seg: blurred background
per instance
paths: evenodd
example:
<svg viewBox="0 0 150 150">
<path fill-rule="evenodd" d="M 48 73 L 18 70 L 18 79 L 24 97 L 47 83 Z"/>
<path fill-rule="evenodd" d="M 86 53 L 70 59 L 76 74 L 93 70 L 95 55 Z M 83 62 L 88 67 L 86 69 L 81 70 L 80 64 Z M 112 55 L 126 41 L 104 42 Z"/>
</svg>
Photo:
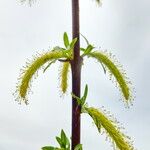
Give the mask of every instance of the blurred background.
<svg viewBox="0 0 150 150">
<path fill-rule="evenodd" d="M 63 46 L 62 37 L 65 30 L 71 38 L 71 0 L 39 0 L 31 7 L 27 4 L 22 5 L 19 1 L 13 0 L 0 0 L 0 52 L 1 56 L 0 61 L 0 126 L 0 150 L 40 150 L 41 147 L 47 145 L 56 145 L 55 136 L 59 134 L 62 128 L 63 128 L 69 137 L 71 134 L 71 99 L 70 95 L 71 89 L 69 85 L 68 95 L 60 97 L 59 80 L 59 75 L 60 62 L 53 65 L 44 73 L 40 71 L 37 79 L 33 81 L 32 86 L 33 94 L 29 96 L 29 105 L 18 105 L 12 94 L 16 89 L 15 87 L 19 76 L 20 70 L 25 64 L 25 62 L 38 52 L 46 51 L 57 45 Z M 112 1 L 104 0 L 102 7 L 98 7 L 94 1 L 90 0 L 81 0 L 80 5 L 81 21 L 81 33 L 95 46 L 103 50 L 107 50 L 112 52 L 123 66 L 127 73 L 135 88 L 135 93 L 136 97 L 131 108 L 126 110 L 123 103 L 120 99 L 120 93 L 113 83 L 109 81 L 108 75 L 103 74 L 103 70 L 99 64 L 92 60 L 85 61 L 82 72 L 82 91 L 84 87 L 88 82 L 89 88 L 89 93 L 87 101 L 90 106 L 94 106 L 99 108 L 103 106 L 108 110 L 122 123 L 125 128 L 125 133 L 132 137 L 135 147 L 139 150 L 149 150 L 150 128 L 149 129 L 150 120 L 150 104 L 149 100 L 150 70 L 150 9 L 150 0 L 110 0 Z M 99 149 L 108 150 L 113 149 L 110 142 L 105 139 L 105 134 L 100 136 L 90 117 L 82 114 L 82 136 L 81 140 L 84 150 Z M 81 43 L 82 46 L 87 45 L 82 38 Z"/>
</svg>

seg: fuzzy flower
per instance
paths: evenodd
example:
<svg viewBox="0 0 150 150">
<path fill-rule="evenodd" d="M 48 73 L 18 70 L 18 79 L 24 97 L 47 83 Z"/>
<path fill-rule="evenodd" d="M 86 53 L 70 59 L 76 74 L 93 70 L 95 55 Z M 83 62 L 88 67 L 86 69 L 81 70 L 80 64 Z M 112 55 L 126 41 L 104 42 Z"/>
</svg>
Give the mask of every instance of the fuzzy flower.
<svg viewBox="0 0 150 150">
<path fill-rule="evenodd" d="M 100 110 L 97 109 L 93 107 L 86 107 L 85 110 L 85 112 L 89 114 L 92 118 L 100 133 L 101 131 L 102 133 L 102 129 L 106 134 L 109 139 L 110 137 L 110 141 L 115 145 L 113 145 L 115 150 L 134 150 L 134 148 L 131 141 L 130 142 L 130 138 L 123 133 L 122 134 L 121 130 L 119 126 L 118 128 L 117 121 L 111 118 L 111 116 L 108 117 L 107 115 Z"/>
<path fill-rule="evenodd" d="M 64 62 L 60 71 L 61 71 L 60 74 L 60 87 L 64 95 L 65 92 L 66 93 L 68 85 L 68 76 L 70 64 L 69 62 Z"/>
<path fill-rule="evenodd" d="M 56 60 L 60 58 L 65 58 L 65 55 L 63 49 L 62 51 L 60 50 L 57 50 L 48 52 L 45 53 L 35 57 L 32 62 L 27 63 L 27 64 L 22 71 L 20 76 L 18 85 L 17 86 L 17 99 L 20 103 L 23 100 L 27 105 L 27 95 L 30 91 L 30 86 L 32 85 L 30 85 L 33 78 L 41 67 L 46 63 L 51 61 Z"/>
<path fill-rule="evenodd" d="M 93 51 L 95 52 L 91 52 L 87 54 L 87 56 L 95 59 L 100 63 L 104 65 L 104 70 L 105 68 L 107 72 L 108 71 L 110 75 L 110 78 L 111 80 L 113 75 L 115 79 L 125 100 L 125 101 L 127 104 L 131 101 L 133 97 L 132 96 L 131 83 L 126 76 L 126 74 L 124 70 L 123 70 L 121 66 L 111 53 L 109 55 L 107 52 Z"/>
</svg>

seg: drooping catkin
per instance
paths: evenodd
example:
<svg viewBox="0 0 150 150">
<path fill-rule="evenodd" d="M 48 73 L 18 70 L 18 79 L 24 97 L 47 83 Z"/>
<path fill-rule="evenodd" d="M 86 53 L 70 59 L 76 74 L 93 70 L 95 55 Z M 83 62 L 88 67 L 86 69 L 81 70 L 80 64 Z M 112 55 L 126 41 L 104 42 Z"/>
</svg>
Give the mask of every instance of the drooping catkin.
<svg viewBox="0 0 150 150">
<path fill-rule="evenodd" d="M 59 51 L 55 50 L 56 51 L 45 52 L 47 53 L 42 54 L 37 57 L 34 58 L 32 62 L 26 63 L 27 64 L 24 68 L 21 73 L 17 87 L 17 88 L 16 92 L 18 93 L 17 97 L 17 101 L 22 102 L 20 101 L 24 101 L 26 104 L 28 100 L 27 99 L 27 94 L 29 91 L 31 82 L 34 75 L 36 75 L 37 71 L 46 63 L 49 61 L 56 59 L 57 61 L 57 59 L 65 57 L 64 52 L 60 50 Z"/>
<path fill-rule="evenodd" d="M 123 96 L 124 97 L 126 101 L 124 101 L 128 104 L 130 101 L 131 103 L 132 97 L 132 92 L 131 94 L 130 84 L 131 84 L 127 77 L 126 78 L 126 74 L 123 70 L 122 72 L 123 69 L 111 59 L 111 55 L 110 57 L 106 52 L 94 51 L 95 52 L 91 52 L 86 56 L 94 58 L 99 62 L 103 64 L 110 74 L 110 79 L 112 75 L 114 76 L 119 86 Z"/>
<path fill-rule="evenodd" d="M 65 92 L 66 93 L 68 85 L 68 76 L 70 63 L 68 62 L 64 62 L 61 69 L 60 80 L 60 87 L 64 95 Z"/>
<path fill-rule="evenodd" d="M 130 141 L 130 137 L 126 136 L 125 134 L 121 132 L 120 127 L 118 127 L 117 122 L 116 120 L 111 119 L 111 116 L 108 117 L 105 112 L 104 114 L 102 111 L 92 107 L 86 107 L 85 110 L 85 112 L 89 114 L 92 118 L 99 131 L 99 132 L 103 133 L 103 130 L 106 134 L 107 138 L 109 138 L 112 143 L 114 144 L 113 146 L 115 150 L 134 150 L 134 148 L 131 139 Z"/>
</svg>

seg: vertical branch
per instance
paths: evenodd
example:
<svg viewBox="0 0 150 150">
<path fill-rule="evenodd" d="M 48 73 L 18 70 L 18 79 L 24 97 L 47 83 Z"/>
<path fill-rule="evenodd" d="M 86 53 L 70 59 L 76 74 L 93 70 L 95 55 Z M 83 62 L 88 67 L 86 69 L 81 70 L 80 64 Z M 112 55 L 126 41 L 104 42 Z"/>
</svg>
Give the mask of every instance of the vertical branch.
<svg viewBox="0 0 150 150">
<path fill-rule="evenodd" d="M 72 0 L 72 34 L 73 38 L 78 38 L 78 40 L 75 46 L 73 54 L 74 54 L 74 57 L 72 61 L 71 60 L 72 77 L 72 94 L 73 92 L 76 96 L 80 97 L 81 78 L 81 60 L 82 60 L 80 56 L 80 46 L 79 27 L 80 29 L 79 22 L 79 0 Z M 72 98 L 72 150 L 74 150 L 75 146 L 80 143 L 80 119 L 81 107 L 78 105 L 76 100 L 74 99 L 76 98 Z"/>
</svg>

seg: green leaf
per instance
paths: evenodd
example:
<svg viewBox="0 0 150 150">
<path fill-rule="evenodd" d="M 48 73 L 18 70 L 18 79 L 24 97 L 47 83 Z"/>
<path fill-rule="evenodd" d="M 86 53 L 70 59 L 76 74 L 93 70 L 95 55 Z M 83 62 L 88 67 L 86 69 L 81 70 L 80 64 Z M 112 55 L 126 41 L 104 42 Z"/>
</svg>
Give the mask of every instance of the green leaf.
<svg viewBox="0 0 150 150">
<path fill-rule="evenodd" d="M 89 41 L 87 39 L 84 35 L 80 33 L 82 37 L 83 37 L 87 44 L 88 45 L 89 45 Z"/>
<path fill-rule="evenodd" d="M 51 65 L 52 64 L 56 62 L 56 60 L 51 61 L 44 69 L 43 72 L 44 74 L 45 72 Z"/>
<path fill-rule="evenodd" d="M 69 140 L 66 135 L 64 131 L 62 130 L 61 129 L 61 133 L 60 137 L 56 136 L 56 139 L 58 143 L 60 146 L 60 148 L 51 146 L 48 146 L 42 147 L 42 150 L 70 150 L 70 144 Z"/>
<path fill-rule="evenodd" d="M 82 48 L 79 49 L 84 52 L 86 49 Z"/>
<path fill-rule="evenodd" d="M 41 148 L 43 149 L 41 150 L 56 150 L 56 148 L 51 146 L 46 146 Z"/>
<path fill-rule="evenodd" d="M 72 97 L 76 99 L 79 106 L 80 104 L 81 106 L 81 98 L 80 98 L 72 93 L 71 92 Z"/>
<path fill-rule="evenodd" d="M 95 47 L 90 44 L 89 44 L 82 55 L 82 57 L 90 53 Z"/>
<path fill-rule="evenodd" d="M 78 104 L 79 105 L 83 106 L 85 103 L 87 97 L 88 91 L 88 85 L 86 84 L 84 92 L 84 96 L 83 94 L 82 98 L 80 98 L 72 93 L 72 97 L 76 99 Z"/>
<path fill-rule="evenodd" d="M 66 138 L 66 150 L 70 150 L 70 143 L 68 138 Z"/>
<path fill-rule="evenodd" d="M 82 106 L 83 106 L 86 100 L 88 92 L 88 85 L 86 84 L 83 97 L 82 98 Z"/>
<path fill-rule="evenodd" d="M 67 139 L 66 141 L 67 138 L 65 133 L 62 129 L 61 132 L 61 140 L 64 146 L 63 148 L 67 148 L 66 147 Z"/>
<path fill-rule="evenodd" d="M 69 39 L 67 33 L 65 31 L 63 38 L 65 47 L 67 48 L 69 45 Z"/>
<path fill-rule="evenodd" d="M 70 49 L 73 49 L 77 41 L 77 38 L 74 38 L 71 43 L 70 45 Z"/>
<path fill-rule="evenodd" d="M 61 147 L 63 147 L 63 143 L 61 139 L 62 138 L 56 137 L 56 139 L 58 143 L 60 146 Z"/>
<path fill-rule="evenodd" d="M 82 148 L 82 144 L 78 144 L 78 146 L 77 144 L 74 150 L 84 150 Z"/>
<path fill-rule="evenodd" d="M 88 53 L 92 51 L 94 47 L 95 46 L 93 46 L 90 44 L 89 44 L 86 50 L 86 53 Z"/>
<path fill-rule="evenodd" d="M 63 148 L 60 148 L 49 146 L 45 146 L 47 147 L 43 147 L 42 150 L 67 150 Z"/>
<path fill-rule="evenodd" d="M 106 70 L 104 64 L 101 62 L 100 62 L 104 72 L 104 74 L 106 74 Z"/>
</svg>

